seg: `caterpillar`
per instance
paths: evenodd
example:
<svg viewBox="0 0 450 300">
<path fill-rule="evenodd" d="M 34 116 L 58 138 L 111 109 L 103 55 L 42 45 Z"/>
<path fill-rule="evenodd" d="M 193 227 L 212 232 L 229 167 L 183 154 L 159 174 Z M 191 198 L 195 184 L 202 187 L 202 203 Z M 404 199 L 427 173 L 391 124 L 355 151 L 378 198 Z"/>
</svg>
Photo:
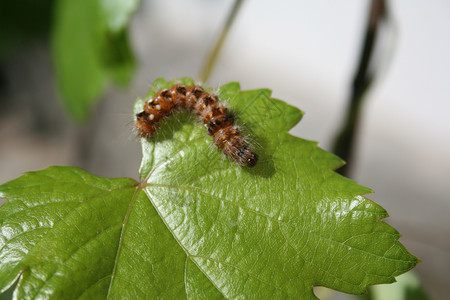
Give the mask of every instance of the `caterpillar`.
<svg viewBox="0 0 450 300">
<path fill-rule="evenodd" d="M 196 114 L 202 123 L 207 128 L 208 134 L 212 136 L 214 144 L 221 149 L 224 154 L 232 159 L 240 165 L 251 167 L 255 166 L 258 160 L 258 155 L 251 148 L 242 135 L 240 135 L 239 129 L 234 123 L 234 117 L 223 104 L 220 103 L 217 95 L 205 91 L 202 87 L 195 85 L 189 86 L 177 84 L 169 88 L 158 91 L 153 97 L 144 104 L 143 111 L 136 114 L 136 127 L 141 137 L 150 138 L 155 131 L 159 128 L 160 122 L 173 113 L 174 110 L 184 109 Z"/>
</svg>

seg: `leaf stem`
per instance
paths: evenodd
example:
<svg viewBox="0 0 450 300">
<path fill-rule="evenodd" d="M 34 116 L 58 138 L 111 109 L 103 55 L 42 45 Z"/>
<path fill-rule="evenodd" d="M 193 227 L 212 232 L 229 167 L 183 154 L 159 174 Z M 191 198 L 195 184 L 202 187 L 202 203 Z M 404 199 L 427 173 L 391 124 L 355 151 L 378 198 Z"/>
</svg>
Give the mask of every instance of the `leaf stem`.
<svg viewBox="0 0 450 300">
<path fill-rule="evenodd" d="M 244 0 L 236 0 L 226 22 L 223 28 L 219 38 L 214 47 L 210 53 L 208 58 L 205 62 L 200 72 L 199 79 L 200 82 L 205 83 L 209 78 L 212 70 L 216 64 L 218 56 L 229 31 Z"/>
<path fill-rule="evenodd" d="M 380 24 L 388 18 L 386 0 L 372 0 L 362 50 L 360 54 L 359 63 L 356 71 L 354 77 L 351 90 L 350 101 L 345 122 L 335 140 L 333 148 L 333 152 L 348 163 L 336 171 L 346 176 L 352 166 L 352 158 L 354 149 L 355 135 L 359 121 L 360 112 L 363 100 L 376 75 L 376 68 L 373 68 L 372 61 L 374 50 L 377 40 L 377 34 Z"/>
</svg>

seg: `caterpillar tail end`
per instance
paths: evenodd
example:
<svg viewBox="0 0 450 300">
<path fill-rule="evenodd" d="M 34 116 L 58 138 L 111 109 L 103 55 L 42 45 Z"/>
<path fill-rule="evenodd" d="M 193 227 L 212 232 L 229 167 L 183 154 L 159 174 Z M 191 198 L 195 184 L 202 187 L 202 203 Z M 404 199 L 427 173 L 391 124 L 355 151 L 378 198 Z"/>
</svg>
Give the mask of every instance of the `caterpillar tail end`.
<svg viewBox="0 0 450 300">
<path fill-rule="evenodd" d="M 245 160 L 245 165 L 250 168 L 255 166 L 258 161 L 258 155 L 256 153 L 252 152 L 249 158 L 247 158 L 246 162 Z"/>
</svg>

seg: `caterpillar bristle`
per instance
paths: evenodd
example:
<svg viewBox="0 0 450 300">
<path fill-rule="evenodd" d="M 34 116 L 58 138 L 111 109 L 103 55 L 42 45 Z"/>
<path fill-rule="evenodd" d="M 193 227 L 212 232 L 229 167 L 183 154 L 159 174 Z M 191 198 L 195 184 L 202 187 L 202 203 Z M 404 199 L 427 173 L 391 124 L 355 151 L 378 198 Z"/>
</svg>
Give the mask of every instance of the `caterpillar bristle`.
<svg viewBox="0 0 450 300">
<path fill-rule="evenodd" d="M 218 97 L 213 93 L 206 92 L 203 88 L 197 85 L 188 86 L 177 84 L 169 88 L 160 90 L 149 100 L 144 104 L 143 111 L 136 114 L 136 127 L 141 137 L 150 138 L 159 127 L 160 122 L 173 113 L 174 110 L 185 109 L 196 114 L 199 118 L 203 125 L 207 127 L 208 134 L 212 136 L 215 145 L 221 149 L 224 154 L 232 159 L 241 166 L 254 167 L 258 161 L 258 155 L 254 153 L 246 140 L 240 133 L 238 127 L 234 125 L 235 118 L 222 103 L 220 103 Z"/>
</svg>

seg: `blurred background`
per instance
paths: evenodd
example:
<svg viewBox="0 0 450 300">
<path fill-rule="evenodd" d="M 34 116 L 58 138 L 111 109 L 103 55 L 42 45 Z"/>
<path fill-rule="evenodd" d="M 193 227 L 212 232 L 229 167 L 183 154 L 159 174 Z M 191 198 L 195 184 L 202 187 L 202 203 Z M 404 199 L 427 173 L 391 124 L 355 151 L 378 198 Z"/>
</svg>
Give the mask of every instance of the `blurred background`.
<svg viewBox="0 0 450 300">
<path fill-rule="evenodd" d="M 197 77 L 224 24 L 233 4 L 231 0 L 143 0 L 132 17 L 127 31 L 136 66 L 128 86 L 116 86 L 105 80 L 104 90 L 86 122 L 74 122 L 62 103 L 56 76 L 51 36 L 53 1 L 42 1 L 36 14 L 31 1 L 17 1 L 12 7 L 7 1 L 0 4 L 0 78 L 0 184 L 15 178 L 27 171 L 43 169 L 51 165 L 75 165 L 97 175 L 109 177 L 137 177 L 140 160 L 140 146 L 133 130 L 132 106 L 135 98 L 146 94 L 153 80 L 159 77 L 170 79 L 186 76 Z M 384 207 L 392 217 L 385 220 L 403 234 L 401 241 L 411 253 L 423 260 L 415 269 L 432 299 L 445 299 L 450 293 L 450 66 L 450 2 L 443 0 L 421 1 L 396 0 L 389 3 L 390 24 L 382 63 L 375 81 L 366 97 L 359 123 L 353 166 L 348 176 L 375 191 L 369 198 Z M 294 135 L 319 142 L 319 146 L 329 151 L 345 116 L 351 85 L 363 42 L 370 1 L 357 0 L 335 1 L 292 1 L 247 0 L 243 4 L 206 86 L 217 87 L 230 81 L 239 81 L 242 89 L 271 88 L 274 96 L 300 108 L 306 113 L 302 121 L 290 131 Z M 20 17 L 15 17 L 9 8 L 22 5 Z M 10 25 L 17 21 L 17 30 L 12 30 Z"/>
</svg>

